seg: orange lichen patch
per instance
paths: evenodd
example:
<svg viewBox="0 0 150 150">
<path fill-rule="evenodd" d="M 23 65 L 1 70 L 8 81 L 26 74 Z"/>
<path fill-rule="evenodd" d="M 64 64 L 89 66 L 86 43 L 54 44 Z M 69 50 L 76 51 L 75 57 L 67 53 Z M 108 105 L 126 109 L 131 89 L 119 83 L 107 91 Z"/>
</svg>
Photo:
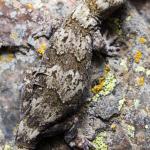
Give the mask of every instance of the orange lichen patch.
<svg viewBox="0 0 150 150">
<path fill-rule="evenodd" d="M 33 4 L 29 3 L 27 3 L 26 6 L 27 8 L 33 10 Z"/>
<path fill-rule="evenodd" d="M 142 52 L 141 51 L 137 51 L 134 56 L 134 61 L 137 63 L 139 63 L 142 57 Z"/>
<path fill-rule="evenodd" d="M 144 77 L 140 77 L 137 79 L 137 83 L 139 86 L 143 86 L 145 82 L 145 81 Z"/>
<path fill-rule="evenodd" d="M 99 82 L 98 85 L 96 85 L 91 89 L 92 93 L 96 94 L 100 92 L 103 88 L 105 83 L 105 79 L 107 75 L 110 71 L 110 69 L 109 65 L 106 64 L 104 68 L 104 72 L 103 76 L 99 78 Z"/>
<path fill-rule="evenodd" d="M 139 40 L 139 41 L 141 44 L 145 44 L 147 41 L 144 37 L 140 37 Z"/>
<path fill-rule="evenodd" d="M 104 81 L 105 81 L 104 77 L 100 77 L 102 78 L 99 78 L 99 84 L 94 86 L 91 90 L 94 94 L 99 93 L 102 89 L 104 85 Z"/>
<path fill-rule="evenodd" d="M 104 70 L 104 74 L 106 75 L 110 70 L 109 64 L 108 66 L 106 63 Z"/>
<path fill-rule="evenodd" d="M 42 43 L 38 49 L 37 50 L 38 53 L 42 55 L 43 55 L 45 51 L 47 48 L 47 47 L 46 43 Z"/>
</svg>

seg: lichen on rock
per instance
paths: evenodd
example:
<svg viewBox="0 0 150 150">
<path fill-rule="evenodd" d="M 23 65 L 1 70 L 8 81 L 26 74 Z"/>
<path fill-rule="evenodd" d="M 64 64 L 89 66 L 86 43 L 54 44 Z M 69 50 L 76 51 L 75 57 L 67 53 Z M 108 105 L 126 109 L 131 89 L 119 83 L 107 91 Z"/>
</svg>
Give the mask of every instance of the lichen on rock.
<svg viewBox="0 0 150 150">
<path fill-rule="evenodd" d="M 106 132 L 102 132 L 98 134 L 93 142 L 96 148 L 96 150 L 108 150 L 108 145 L 106 143 Z"/>
</svg>

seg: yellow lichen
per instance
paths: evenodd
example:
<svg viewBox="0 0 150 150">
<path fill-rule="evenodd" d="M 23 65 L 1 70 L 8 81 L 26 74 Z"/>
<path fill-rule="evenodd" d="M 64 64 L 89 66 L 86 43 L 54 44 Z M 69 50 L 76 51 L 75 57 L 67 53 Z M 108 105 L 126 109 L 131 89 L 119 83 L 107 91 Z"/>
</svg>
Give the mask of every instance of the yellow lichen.
<svg viewBox="0 0 150 150">
<path fill-rule="evenodd" d="M 130 21 L 132 18 L 130 15 L 126 18 L 126 21 Z"/>
<path fill-rule="evenodd" d="M 110 72 L 110 69 L 109 65 L 105 65 L 104 70 L 104 75 L 108 75 L 106 74 Z"/>
<path fill-rule="evenodd" d="M 43 42 L 37 50 L 38 53 L 42 55 L 43 55 L 45 51 L 47 48 L 47 47 L 46 43 Z"/>
<path fill-rule="evenodd" d="M 9 62 L 13 60 L 14 59 L 14 55 L 11 53 L 9 53 L 7 57 L 7 61 Z"/>
<path fill-rule="evenodd" d="M 119 103 L 118 110 L 120 111 L 122 108 L 125 102 L 125 98 L 124 98 L 120 100 Z"/>
<path fill-rule="evenodd" d="M 99 79 L 99 84 L 93 87 L 91 90 L 94 94 L 99 93 L 102 89 L 103 88 L 105 79 L 102 77 L 100 78 Z"/>
<path fill-rule="evenodd" d="M 145 78 L 144 77 L 140 77 L 137 79 L 137 83 L 139 86 L 143 86 L 145 82 Z"/>
<path fill-rule="evenodd" d="M 114 122 L 111 126 L 111 129 L 114 131 L 116 131 L 117 126 L 116 125 Z"/>
<path fill-rule="evenodd" d="M 100 96 L 101 95 L 97 94 L 93 96 L 92 99 L 93 101 L 97 101 Z"/>
<path fill-rule="evenodd" d="M 110 69 L 109 65 L 105 65 L 104 69 L 104 73 L 103 77 L 101 77 L 100 76 L 98 85 L 96 85 L 90 90 L 95 94 L 96 94 L 100 92 L 103 88 L 105 81 L 105 77 L 108 73 L 110 70 Z"/>
<path fill-rule="evenodd" d="M 7 62 L 7 63 L 12 61 L 13 59 L 14 61 L 14 54 L 10 53 L 6 55 L 2 55 L 1 53 L 0 57 L 0 61 Z"/>
<path fill-rule="evenodd" d="M 135 128 L 134 126 L 128 124 L 127 127 L 127 131 L 129 132 L 127 132 L 129 137 L 132 138 L 134 138 Z"/>
<path fill-rule="evenodd" d="M 4 150 L 12 150 L 11 146 L 7 144 L 4 146 Z"/>
<path fill-rule="evenodd" d="M 123 121 L 122 124 L 123 128 L 127 134 L 127 135 L 130 139 L 134 138 L 135 132 L 135 127 L 131 125 L 126 123 Z"/>
<path fill-rule="evenodd" d="M 103 132 L 99 134 L 98 134 L 96 138 L 92 143 L 95 145 L 96 149 L 97 150 L 108 150 L 108 146 L 105 141 L 106 141 L 106 134 L 107 133 Z"/>
<path fill-rule="evenodd" d="M 142 57 L 142 52 L 138 50 L 135 54 L 134 57 L 134 61 L 137 63 L 139 63 Z"/>
<path fill-rule="evenodd" d="M 100 93 L 100 94 L 106 96 L 104 95 L 108 95 L 111 91 L 112 92 L 114 88 L 116 85 L 116 81 L 117 81 L 114 75 L 110 72 L 110 74 L 109 72 L 105 80 L 104 86 Z"/>
<path fill-rule="evenodd" d="M 135 72 L 139 72 L 137 73 L 141 72 L 145 72 L 145 68 L 142 66 L 136 66 L 138 67 L 134 68 Z"/>
<path fill-rule="evenodd" d="M 150 70 L 147 70 L 146 72 L 146 76 L 149 77 L 150 75 Z"/>
<path fill-rule="evenodd" d="M 91 92 L 93 92 L 95 94 L 92 99 L 93 101 L 97 101 L 97 99 L 101 96 L 105 96 L 112 92 L 114 88 L 116 85 L 117 80 L 116 79 L 114 75 L 110 70 L 110 68 L 107 64 L 104 69 L 104 74 L 103 76 L 99 78 L 99 82 L 97 86 L 96 84 L 91 90 Z"/>
<path fill-rule="evenodd" d="M 27 3 L 26 6 L 27 8 L 33 10 L 33 4 L 29 3 Z"/>
<path fill-rule="evenodd" d="M 147 42 L 147 41 L 144 37 L 140 37 L 139 40 L 140 43 L 143 44 Z"/>
<path fill-rule="evenodd" d="M 10 34 L 10 38 L 14 40 L 18 39 L 18 34 L 16 32 L 13 32 Z"/>
</svg>

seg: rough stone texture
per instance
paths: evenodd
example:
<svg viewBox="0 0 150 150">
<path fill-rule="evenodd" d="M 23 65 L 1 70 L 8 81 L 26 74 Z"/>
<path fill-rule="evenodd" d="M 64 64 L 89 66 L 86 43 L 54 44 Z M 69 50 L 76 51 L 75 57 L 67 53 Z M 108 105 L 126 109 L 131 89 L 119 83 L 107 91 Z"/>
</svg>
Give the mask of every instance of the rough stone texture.
<svg viewBox="0 0 150 150">
<path fill-rule="evenodd" d="M 34 39 L 30 39 L 32 38 L 32 34 L 38 32 L 42 29 L 46 31 L 47 36 L 49 36 L 47 29 L 48 30 L 52 26 L 58 26 L 62 19 L 68 15 L 69 13 L 74 7 L 76 3 L 76 0 L 68 0 L 53 1 L 55 0 L 49 1 L 45 1 L 37 0 L 39 1 L 34 0 L 30 1 L 21 0 L 21 1 L 14 0 L 6 1 L 5 0 L 0 2 L 0 17 L 1 21 L 0 26 L 0 41 L 1 45 L 8 45 L 21 46 L 21 45 L 25 46 L 29 43 L 33 45 L 35 43 Z M 44 29 L 46 28 L 47 30 Z"/>
<path fill-rule="evenodd" d="M 112 94 L 106 96 L 98 99 L 98 103 L 97 101 L 96 106 L 95 113 L 96 117 L 100 117 L 101 119 L 108 120 L 113 116 L 116 116 L 120 114 L 119 103 L 120 100 L 123 99 L 123 93 L 125 92 L 122 86 L 117 85 L 115 88 L 115 89 L 112 93 Z"/>
<path fill-rule="evenodd" d="M 109 149 L 149 149 L 149 105 L 149 97 L 150 99 L 149 90 L 150 83 L 149 80 L 149 68 L 150 70 L 149 59 L 150 54 L 149 47 L 149 40 L 150 30 L 149 21 L 143 17 L 145 15 L 138 13 L 141 12 L 146 13 L 143 9 L 139 10 L 139 8 L 148 8 L 150 4 L 149 2 L 145 3 L 138 1 L 139 4 L 134 5 L 133 0 L 132 3 L 128 2 L 122 12 L 123 15 L 120 19 L 121 26 L 121 30 L 123 34 L 123 40 L 129 48 L 123 50 L 119 58 L 108 58 L 109 64 L 111 69 L 115 71 L 115 75 L 118 83 L 121 83 L 120 93 L 123 97 L 123 99 L 119 101 L 119 105 L 121 105 L 120 114 L 116 118 L 114 117 L 109 120 L 109 131 L 106 130 L 106 134 L 104 143 L 108 146 Z M 103 118 L 106 117 L 106 114 L 113 115 L 112 111 L 115 105 L 111 106 L 109 112 L 109 106 L 113 101 L 109 104 L 105 105 L 105 110 L 103 104 L 107 103 L 108 99 L 106 95 L 105 102 L 98 102 L 102 104 L 100 108 L 103 108 L 103 110 L 98 110 L 99 116 Z M 118 96 L 116 96 L 114 100 L 117 100 Z M 114 111 L 117 111 L 116 107 Z M 113 18 L 116 20 L 117 18 Z M 121 33 L 117 31 L 119 34 Z"/>
</svg>

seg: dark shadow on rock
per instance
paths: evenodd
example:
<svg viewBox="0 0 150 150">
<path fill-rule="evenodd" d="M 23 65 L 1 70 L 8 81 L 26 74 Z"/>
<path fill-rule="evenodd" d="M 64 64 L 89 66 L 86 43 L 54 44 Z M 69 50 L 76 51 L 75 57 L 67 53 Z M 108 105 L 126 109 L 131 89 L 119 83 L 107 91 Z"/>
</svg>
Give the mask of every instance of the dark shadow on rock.
<svg viewBox="0 0 150 150">
<path fill-rule="evenodd" d="M 49 138 L 45 138 L 37 145 L 37 149 L 35 150 L 70 150 L 70 148 L 68 147 L 63 139 L 63 135 L 60 135 L 60 136 Z"/>
</svg>

